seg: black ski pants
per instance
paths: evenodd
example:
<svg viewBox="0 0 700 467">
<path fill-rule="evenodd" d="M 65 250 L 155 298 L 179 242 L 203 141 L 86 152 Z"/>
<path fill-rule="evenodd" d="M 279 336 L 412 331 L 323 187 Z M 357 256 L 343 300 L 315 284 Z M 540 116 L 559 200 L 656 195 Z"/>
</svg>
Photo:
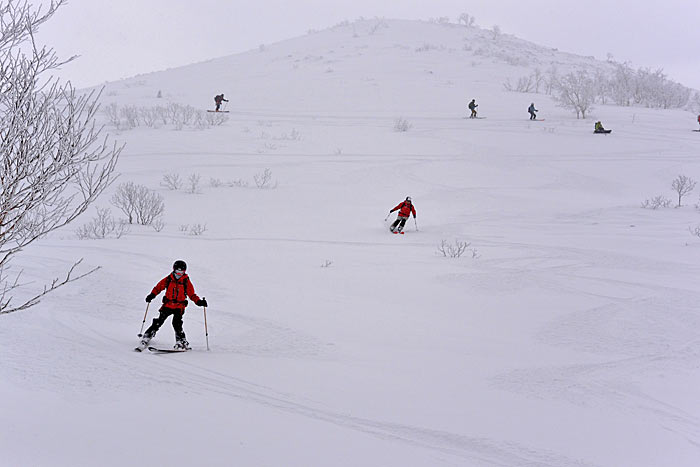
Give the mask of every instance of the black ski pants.
<svg viewBox="0 0 700 467">
<path fill-rule="evenodd" d="M 399 216 L 394 222 L 391 226 L 390 229 L 393 233 L 394 230 L 398 230 L 400 232 L 402 231 L 408 218 L 409 217 L 403 217 Z"/>
<path fill-rule="evenodd" d="M 536 119 L 536 115 L 535 112 L 530 112 L 530 118 L 531 120 L 535 120 Z"/>
<path fill-rule="evenodd" d="M 144 335 L 151 338 L 154 337 L 157 332 L 164 323 L 167 318 L 172 314 L 172 323 L 175 333 L 176 339 L 185 339 L 185 334 L 183 330 L 183 321 L 184 309 L 180 308 L 170 308 L 162 306 L 159 311 L 159 316 L 153 319 L 151 326 L 146 331 Z"/>
</svg>

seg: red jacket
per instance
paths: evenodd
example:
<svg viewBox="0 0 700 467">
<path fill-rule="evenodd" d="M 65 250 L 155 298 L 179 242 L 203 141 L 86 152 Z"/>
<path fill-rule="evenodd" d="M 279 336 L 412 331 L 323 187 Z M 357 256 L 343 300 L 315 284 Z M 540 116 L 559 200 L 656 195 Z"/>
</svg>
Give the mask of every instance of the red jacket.
<svg viewBox="0 0 700 467">
<path fill-rule="evenodd" d="M 416 211 L 411 202 L 404 201 L 398 205 L 389 212 L 393 212 L 400 209 L 398 216 L 401 217 L 409 217 L 410 214 L 413 214 L 414 218 L 416 217 Z"/>
<path fill-rule="evenodd" d="M 163 301 L 163 307 L 177 309 L 184 309 L 188 303 L 186 299 L 188 297 L 195 302 L 199 301 L 200 297 L 196 295 L 194 288 L 186 273 L 180 279 L 176 279 L 173 272 L 160 281 L 153 289 L 151 293 L 157 296 L 161 291 L 165 290 Z"/>
</svg>

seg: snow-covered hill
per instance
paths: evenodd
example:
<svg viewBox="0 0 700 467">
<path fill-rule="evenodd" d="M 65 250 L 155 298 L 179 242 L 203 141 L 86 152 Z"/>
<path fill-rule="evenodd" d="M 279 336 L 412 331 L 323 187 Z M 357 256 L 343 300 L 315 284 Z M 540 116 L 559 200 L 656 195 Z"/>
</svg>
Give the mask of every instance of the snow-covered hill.
<svg viewBox="0 0 700 467">
<path fill-rule="evenodd" d="M 410 21 L 365 21 L 337 27 L 241 54 L 107 84 L 104 104 L 155 106 L 170 102 L 211 108 L 214 94 L 226 93 L 230 120 L 204 131 L 140 128 L 116 133 L 127 145 L 119 163 L 120 180 L 96 203 L 105 208 L 120 183 L 131 181 L 149 187 L 165 197 L 164 229 L 136 225 L 121 239 L 79 240 L 69 228 L 37 243 L 14 262 L 32 291 L 84 256 L 86 267 L 103 266 L 98 272 L 47 297 L 37 307 L 0 318 L 0 453 L 0 465 L 77 466 L 87 465 L 328 466 L 694 466 L 700 462 L 700 412 L 695 395 L 700 376 L 700 315 L 697 310 L 700 240 L 687 232 L 700 222 L 694 192 L 676 209 L 642 210 L 639 203 L 660 193 L 672 199 L 671 182 L 679 173 L 700 178 L 700 137 L 688 112 L 599 106 L 588 120 L 577 120 L 542 94 L 505 93 L 502 82 L 555 62 L 561 70 L 609 65 L 541 47 L 504 35 L 495 40 L 489 31 Z M 211 351 L 207 351 L 202 310 L 190 304 L 184 326 L 194 351 L 176 356 L 132 353 L 145 309 L 144 297 L 178 258 L 185 259 L 196 291 L 210 302 L 207 314 Z M 408 221 L 405 235 L 390 235 L 386 215 L 409 194 L 415 202 L 418 222 Z M 166 189 L 161 182 L 165 174 L 200 175 L 199 193 Z M 446 258 L 437 251 L 442 241 L 471 243 L 461 258 Z M 157 346 L 172 346 L 172 330 L 167 322 L 153 341 Z M 269 169 L 277 187 L 258 190 L 254 178 Z M 483 120 L 463 119 L 469 99 L 476 97 Z M 534 100 L 544 121 L 529 122 L 526 108 Z M 591 134 L 595 119 L 614 130 L 609 136 Z M 399 116 L 413 125 L 407 132 L 393 131 Z M 207 225 L 202 235 L 188 235 L 194 224 Z M 92 210 L 74 225 L 90 221 Z"/>
</svg>

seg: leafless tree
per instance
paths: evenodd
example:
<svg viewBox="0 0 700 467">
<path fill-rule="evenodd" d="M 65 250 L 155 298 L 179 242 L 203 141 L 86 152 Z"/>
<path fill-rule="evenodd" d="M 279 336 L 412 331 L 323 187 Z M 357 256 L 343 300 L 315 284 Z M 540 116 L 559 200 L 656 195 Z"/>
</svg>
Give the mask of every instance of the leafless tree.
<svg viewBox="0 0 700 467">
<path fill-rule="evenodd" d="M 127 217 L 129 224 L 136 223 L 143 225 L 149 225 L 164 212 L 164 202 L 162 196 L 157 193 L 150 190 L 145 185 L 138 185 L 132 182 L 127 182 L 119 185 L 110 202 L 122 211 Z"/>
<path fill-rule="evenodd" d="M 694 189 L 696 185 L 696 181 L 695 181 L 689 177 L 680 174 L 677 178 L 672 181 L 672 188 L 678 195 L 678 203 L 677 207 L 681 206 L 682 197 L 689 193 Z"/>
<path fill-rule="evenodd" d="M 459 16 L 458 21 L 459 24 L 463 24 L 468 28 L 470 28 L 475 26 L 475 17 L 470 15 L 467 13 L 463 13 Z"/>
<path fill-rule="evenodd" d="M 201 176 L 200 174 L 192 173 L 188 178 L 188 183 L 187 192 L 192 194 L 196 194 L 200 192 L 200 184 Z"/>
<path fill-rule="evenodd" d="M 554 97 L 559 106 L 575 111 L 577 118 L 586 118 L 586 115 L 592 108 L 595 96 L 595 88 L 593 79 L 583 69 L 576 72 L 572 72 L 562 77 L 558 81 Z"/>
<path fill-rule="evenodd" d="M 103 239 L 111 235 L 117 238 L 121 238 L 125 234 L 129 232 L 130 228 L 128 223 L 122 219 L 115 220 L 108 208 L 97 208 L 97 216 L 90 221 L 77 229 L 76 236 L 80 239 Z"/>
<path fill-rule="evenodd" d="M 49 20 L 66 1 L 56 0 L 37 8 L 25 1 L 0 0 L 0 315 L 32 307 L 48 292 L 84 276 L 72 277 L 73 272 L 80 262 L 75 262 L 64 281 L 55 280 L 40 293 L 18 305 L 12 305 L 13 290 L 20 286 L 17 276 L 14 280 L 8 277 L 8 268 L 13 257 L 34 241 L 70 223 L 86 210 L 115 178 L 114 170 L 122 147 L 109 143 L 95 123 L 99 92 L 78 95 L 70 83 L 63 83 L 51 76 L 51 71 L 73 59 L 60 61 L 53 49 L 36 43 L 35 34 L 40 25 Z"/>
<path fill-rule="evenodd" d="M 181 178 L 179 174 L 175 173 L 170 173 L 164 175 L 160 185 L 172 190 L 178 190 L 182 187 L 183 183 Z"/>
<path fill-rule="evenodd" d="M 459 258 L 466 252 L 470 250 L 472 258 L 476 258 L 479 256 L 476 249 L 469 248 L 472 243 L 455 240 L 453 244 L 443 239 L 438 247 L 438 252 L 442 254 L 444 257 Z"/>
<path fill-rule="evenodd" d="M 667 208 L 671 207 L 672 201 L 669 199 L 661 195 L 658 195 L 644 201 L 641 205 L 642 208 L 655 210 L 661 208 Z"/>
<path fill-rule="evenodd" d="M 254 175 L 254 180 L 258 188 L 263 189 L 271 189 L 277 187 L 277 181 L 272 185 L 272 174 L 271 169 L 267 168 L 261 173 Z"/>
</svg>

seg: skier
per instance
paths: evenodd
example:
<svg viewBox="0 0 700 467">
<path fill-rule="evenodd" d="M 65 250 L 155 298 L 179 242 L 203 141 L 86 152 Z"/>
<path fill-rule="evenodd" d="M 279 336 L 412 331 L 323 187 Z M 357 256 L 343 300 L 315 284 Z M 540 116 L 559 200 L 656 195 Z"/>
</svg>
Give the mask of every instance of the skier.
<svg viewBox="0 0 700 467">
<path fill-rule="evenodd" d="M 698 124 L 700 124 L 700 115 L 698 115 L 698 119 L 696 120 L 698 120 Z"/>
<path fill-rule="evenodd" d="M 224 94 L 223 93 L 219 95 L 216 95 L 214 99 L 216 106 L 216 107 L 215 111 L 218 112 L 223 101 L 224 102 L 230 102 L 224 98 Z"/>
<path fill-rule="evenodd" d="M 475 99 L 472 99 L 468 106 L 471 112 L 471 114 L 469 118 L 476 118 L 477 116 L 476 106 L 477 108 L 478 106 L 479 105 L 475 103 Z"/>
<path fill-rule="evenodd" d="M 402 231 L 408 218 L 412 214 L 415 220 L 416 216 L 416 211 L 412 203 L 411 197 L 407 196 L 405 200 L 389 211 L 389 213 L 399 210 L 397 218 L 394 222 L 390 227 L 390 231 L 395 234 L 399 233 L 403 235 Z"/>
<path fill-rule="evenodd" d="M 190 348 L 183 330 L 183 316 L 188 302 L 185 298 L 189 297 L 198 306 L 207 307 L 206 299 L 201 299 L 196 294 L 188 275 L 185 273 L 187 265 L 184 260 L 176 260 L 173 265 L 173 272 L 160 281 L 144 299 L 149 303 L 164 289 L 163 304 L 159 310 L 159 316 L 153 319 L 151 326 L 144 333 L 140 346 L 135 349 L 140 351 L 147 347 L 148 343 L 152 339 L 168 317 L 172 315 L 172 325 L 174 329 L 176 340 L 175 349 L 189 350 Z"/>
<path fill-rule="evenodd" d="M 538 112 L 538 111 L 535 107 L 534 103 L 531 103 L 529 107 L 528 106 L 528 111 L 530 114 L 530 120 L 536 120 L 536 112 Z"/>
<path fill-rule="evenodd" d="M 603 126 L 600 120 L 595 123 L 594 132 L 595 133 L 609 133 L 613 130 L 606 130 Z"/>
</svg>

